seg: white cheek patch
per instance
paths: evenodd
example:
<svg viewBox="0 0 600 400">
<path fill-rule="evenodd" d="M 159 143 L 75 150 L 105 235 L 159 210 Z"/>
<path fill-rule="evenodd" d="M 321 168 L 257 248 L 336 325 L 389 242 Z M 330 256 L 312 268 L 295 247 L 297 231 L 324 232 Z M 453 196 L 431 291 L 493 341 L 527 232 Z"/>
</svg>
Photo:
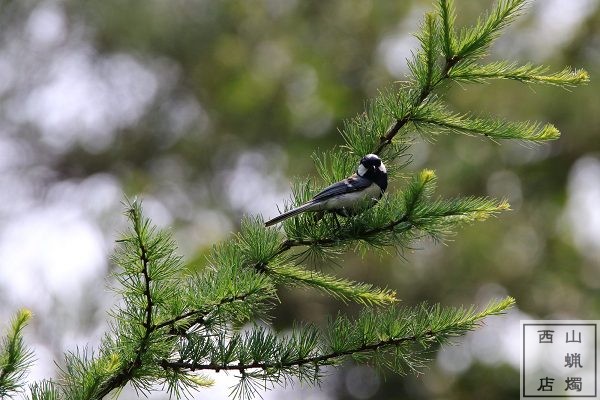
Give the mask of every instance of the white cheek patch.
<svg viewBox="0 0 600 400">
<path fill-rule="evenodd" d="M 367 169 L 361 162 L 358 167 L 357 174 L 362 177 L 363 176 L 366 174 L 367 170 Z"/>
<path fill-rule="evenodd" d="M 382 161 L 380 165 L 378 168 L 381 172 L 385 173 L 387 172 L 385 167 Z"/>
</svg>

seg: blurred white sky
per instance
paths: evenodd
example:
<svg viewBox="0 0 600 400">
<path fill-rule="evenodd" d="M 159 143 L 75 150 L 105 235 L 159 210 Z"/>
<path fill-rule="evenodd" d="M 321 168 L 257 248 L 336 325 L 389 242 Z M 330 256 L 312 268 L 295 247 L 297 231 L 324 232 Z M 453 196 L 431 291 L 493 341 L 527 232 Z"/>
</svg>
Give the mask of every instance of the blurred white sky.
<svg viewBox="0 0 600 400">
<path fill-rule="evenodd" d="M 106 149 L 123 128 L 136 124 L 160 93 L 168 93 L 179 71 L 176 64 L 166 59 L 144 59 L 128 53 L 99 54 L 89 39 L 90 33 L 84 21 L 67 21 L 61 2 L 41 1 L 29 16 L 25 25 L 13 27 L 11 38 L 0 43 L 0 93 L 3 97 L 0 124 L 0 305 L 0 321 L 6 322 L 17 309 L 26 307 L 34 311 L 34 320 L 26 334 L 27 344 L 35 348 L 37 359 L 31 379 L 50 378 L 56 370 L 52 360 L 61 358 L 61 352 L 97 342 L 106 328 L 106 310 L 115 300 L 102 285 L 113 244 L 124 224 L 121 214 L 122 187 L 119 176 L 102 173 L 76 180 L 58 181 L 47 187 L 46 182 L 54 180 L 51 159 L 77 143 L 92 153 Z M 545 0 L 534 3 L 534 24 L 501 40 L 496 47 L 499 53 L 526 53 L 539 61 L 568 41 L 573 29 L 598 2 L 593 0 Z M 567 205 L 561 230 L 586 254 L 600 255 L 600 159 L 594 154 L 578 160 L 570 174 Z M 254 151 L 242 155 L 235 166 L 224 172 L 224 178 L 234 183 L 228 197 L 231 207 L 251 213 L 275 214 L 277 206 L 285 197 L 286 176 L 267 168 L 264 154 Z M 491 318 L 488 327 L 467 336 L 459 348 L 451 347 L 441 352 L 437 362 L 450 375 L 467 368 L 474 359 L 488 363 L 507 362 L 518 367 L 518 341 L 514 330 L 523 316 L 516 309 L 504 318 Z M 409 19 L 400 23 L 397 30 L 382 38 L 377 55 L 393 75 L 400 77 L 405 73 L 405 59 L 417 42 L 410 34 L 424 11 L 416 6 Z M 208 240 L 217 241 L 231 229 L 231 224 L 223 215 L 196 204 L 188 206 L 196 216 L 187 231 L 176 233 L 177 239 L 202 240 L 197 233 L 201 230 L 215 232 Z M 177 136 L 190 124 L 208 124 L 206 115 L 196 98 L 185 96 L 168 104 L 171 131 L 166 133 Z M 157 224 L 167 227 L 172 221 L 175 210 L 164 201 L 166 194 L 150 193 L 145 196 L 146 209 Z M 305 110 L 307 96 L 290 88 L 296 95 L 292 106 L 319 116 L 316 120 L 326 129 L 331 122 L 331 113 L 321 108 Z M 205 398 L 224 397 L 233 381 L 219 374 L 215 388 L 202 393 Z M 497 185 L 520 184 L 512 172 L 501 172 L 490 179 L 491 191 Z M 286 392 L 285 397 L 320 399 L 329 398 L 326 391 Z M 40 136 L 33 139 L 17 135 L 17 125 L 30 124 Z M 482 287 L 481 304 L 504 290 L 500 287 Z M 309 70 L 298 70 L 309 88 L 318 84 Z M 349 390 L 361 399 L 361 391 L 379 383 L 373 377 L 366 386 Z M 189 204 L 184 188 L 172 190 L 184 197 L 179 204 Z M 361 376 L 371 376 L 369 371 L 359 371 Z M 525 40 L 516 40 L 516 35 L 526 35 Z M 266 44 L 265 51 L 277 51 Z M 182 243 L 183 251 L 192 247 Z M 265 398 L 278 397 L 267 392 Z"/>
</svg>

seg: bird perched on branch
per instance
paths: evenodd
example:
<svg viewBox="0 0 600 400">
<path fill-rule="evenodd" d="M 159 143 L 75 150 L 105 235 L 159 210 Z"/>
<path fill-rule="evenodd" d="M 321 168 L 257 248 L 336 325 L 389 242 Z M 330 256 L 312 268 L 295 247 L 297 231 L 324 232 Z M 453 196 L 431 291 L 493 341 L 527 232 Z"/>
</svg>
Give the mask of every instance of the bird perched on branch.
<svg viewBox="0 0 600 400">
<path fill-rule="evenodd" d="M 388 186 L 387 171 L 381 159 L 376 154 L 368 154 L 361 159 L 355 174 L 343 180 L 329 186 L 314 196 L 312 200 L 298 207 L 288 211 L 266 222 L 264 226 L 271 226 L 286 219 L 304 212 L 321 212 L 328 211 L 344 216 L 354 215 L 374 205 L 382 196 Z"/>
</svg>

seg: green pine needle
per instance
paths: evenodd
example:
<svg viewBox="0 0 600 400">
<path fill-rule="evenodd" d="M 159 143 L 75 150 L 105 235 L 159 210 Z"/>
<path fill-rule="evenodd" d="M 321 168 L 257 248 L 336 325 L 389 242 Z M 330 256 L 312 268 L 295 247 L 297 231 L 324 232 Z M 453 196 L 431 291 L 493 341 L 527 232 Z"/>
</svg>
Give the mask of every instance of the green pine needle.
<svg viewBox="0 0 600 400">
<path fill-rule="evenodd" d="M 31 311 L 24 309 L 19 311 L 12 320 L 6 335 L 0 343 L 0 398 L 12 398 L 21 391 L 25 385 L 25 380 L 27 376 L 27 371 L 33 361 L 33 353 L 24 346 L 22 335 L 22 331 L 31 317 Z"/>
<path fill-rule="evenodd" d="M 460 336 L 478 327 L 486 317 L 503 313 L 514 305 L 514 298 L 508 297 L 490 303 L 480 311 L 470 308 L 444 308 L 439 305 L 429 306 L 425 304 L 412 308 L 391 306 L 376 310 L 366 309 L 354 320 L 342 315 L 330 320 L 327 328 L 320 332 L 313 326 L 299 326 L 283 337 L 263 327 L 256 327 L 243 333 L 234 333 L 231 337 L 190 335 L 180 345 L 179 358 L 162 361 L 163 368 L 179 373 L 188 373 L 205 370 L 234 371 L 240 373 L 242 378 L 231 393 L 236 398 L 247 399 L 274 385 L 286 385 L 293 378 L 314 385 L 319 384 L 324 374 L 323 366 L 338 366 L 348 359 L 363 363 L 367 362 L 377 367 L 390 369 L 398 373 L 418 372 L 425 364 L 424 352 L 436 344 L 445 342 L 454 337 Z"/>
<path fill-rule="evenodd" d="M 480 65 L 475 63 L 464 63 L 452 69 L 449 73 L 449 78 L 458 81 L 476 83 L 483 83 L 493 79 L 507 79 L 514 80 L 525 83 L 536 83 L 553 85 L 563 87 L 571 87 L 583 84 L 589 82 L 589 74 L 584 70 L 566 67 L 561 71 L 553 73 L 548 73 L 548 67 L 544 66 L 535 66 L 531 64 L 527 64 L 519 66 L 515 63 L 500 61 L 484 65 Z"/>
<path fill-rule="evenodd" d="M 348 152 L 343 149 L 338 148 L 327 152 L 314 153 L 312 157 L 317 171 L 323 182 L 336 182 L 341 180 L 354 173 L 361 158 L 360 153 L 349 156 Z"/>
<path fill-rule="evenodd" d="M 435 189 L 437 178 L 434 171 L 427 169 L 425 169 L 415 176 L 407 187 L 403 192 L 404 204 L 404 213 L 407 215 L 411 215 L 419 204 L 424 203 L 429 198 L 430 198 Z"/>
<path fill-rule="evenodd" d="M 290 285 L 298 285 L 320 289 L 332 296 L 344 301 L 351 301 L 365 305 L 382 305 L 397 302 L 396 293 L 392 290 L 376 288 L 369 284 L 352 281 L 328 275 L 321 272 L 307 270 L 303 268 L 291 265 L 277 265 L 269 268 L 269 271 L 279 283 Z"/>
<path fill-rule="evenodd" d="M 472 117 L 468 115 L 455 113 L 448 111 L 442 103 L 438 101 L 434 101 L 423 106 L 415 113 L 412 120 L 417 126 L 425 128 L 430 128 L 432 133 L 442 132 L 446 131 L 460 133 L 473 136 L 478 135 L 484 136 L 493 139 L 513 139 L 532 142 L 540 142 L 559 139 L 560 133 L 554 125 L 550 124 L 543 125 L 533 122 L 513 122 L 500 119 Z"/>
<path fill-rule="evenodd" d="M 42 380 L 44 381 L 33 383 L 35 384 L 30 385 L 31 397 L 32 400 L 59 400 L 60 396 L 58 388 L 55 382 L 46 380 Z"/>
<path fill-rule="evenodd" d="M 423 204 L 413 211 L 413 214 L 410 220 L 413 226 L 427 233 L 436 239 L 440 239 L 453 233 L 457 226 L 487 219 L 503 211 L 509 210 L 509 204 L 505 201 L 500 201 L 483 197 L 468 197 L 462 198 L 438 200 L 430 203 Z"/>
<path fill-rule="evenodd" d="M 508 25 L 521 14 L 526 4 L 526 0 L 499 0 L 495 7 L 486 18 L 480 19 L 474 27 L 470 28 L 466 28 L 462 30 L 458 40 L 457 49 L 455 56 L 460 59 L 477 58 L 484 56 L 492 42 L 499 36 L 501 30 Z"/>
<path fill-rule="evenodd" d="M 438 28 L 439 24 L 435 14 L 427 13 L 423 24 L 420 31 L 416 36 L 419 40 L 421 44 L 421 49 L 412 60 L 407 61 L 409 68 L 412 74 L 416 79 L 418 86 L 422 88 L 421 92 L 425 98 L 424 93 L 428 93 L 434 83 L 438 80 L 440 73 L 438 64 L 439 44 L 437 37 Z"/>
<path fill-rule="evenodd" d="M 455 21 L 456 19 L 455 8 L 453 0 L 439 0 L 437 6 L 438 14 L 442 22 L 442 44 L 443 53 L 447 60 L 453 58 L 455 51 L 456 34 L 454 28 Z"/>
<path fill-rule="evenodd" d="M 253 265 L 266 264 L 279 252 L 279 236 L 276 230 L 265 228 L 263 219 L 256 217 L 246 217 L 242 219 L 240 232 L 237 236 L 238 242 L 242 255 L 247 263 Z"/>
<path fill-rule="evenodd" d="M 345 120 L 341 130 L 341 134 L 345 142 L 342 149 L 350 153 L 348 159 L 362 158 L 366 154 L 371 153 L 387 130 L 393 124 L 395 119 L 400 119 L 411 109 L 414 95 L 411 90 L 399 90 L 398 86 L 381 90 L 377 97 L 366 102 L 364 112 L 350 119 Z M 400 88 L 407 88 L 401 85 Z"/>
</svg>

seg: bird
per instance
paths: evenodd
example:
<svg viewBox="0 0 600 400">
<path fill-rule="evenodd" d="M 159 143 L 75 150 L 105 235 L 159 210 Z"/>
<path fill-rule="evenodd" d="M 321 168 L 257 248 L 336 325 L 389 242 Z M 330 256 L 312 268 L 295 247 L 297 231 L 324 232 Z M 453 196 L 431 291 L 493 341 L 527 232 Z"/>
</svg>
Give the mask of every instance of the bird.
<svg viewBox="0 0 600 400">
<path fill-rule="evenodd" d="M 314 196 L 312 200 L 265 222 L 266 227 L 274 225 L 289 218 L 305 212 L 331 212 L 346 217 L 357 214 L 374 205 L 383 195 L 388 185 L 387 171 L 383 162 L 376 154 L 367 154 L 360 160 L 356 172 L 349 177 L 327 187 Z"/>
</svg>

